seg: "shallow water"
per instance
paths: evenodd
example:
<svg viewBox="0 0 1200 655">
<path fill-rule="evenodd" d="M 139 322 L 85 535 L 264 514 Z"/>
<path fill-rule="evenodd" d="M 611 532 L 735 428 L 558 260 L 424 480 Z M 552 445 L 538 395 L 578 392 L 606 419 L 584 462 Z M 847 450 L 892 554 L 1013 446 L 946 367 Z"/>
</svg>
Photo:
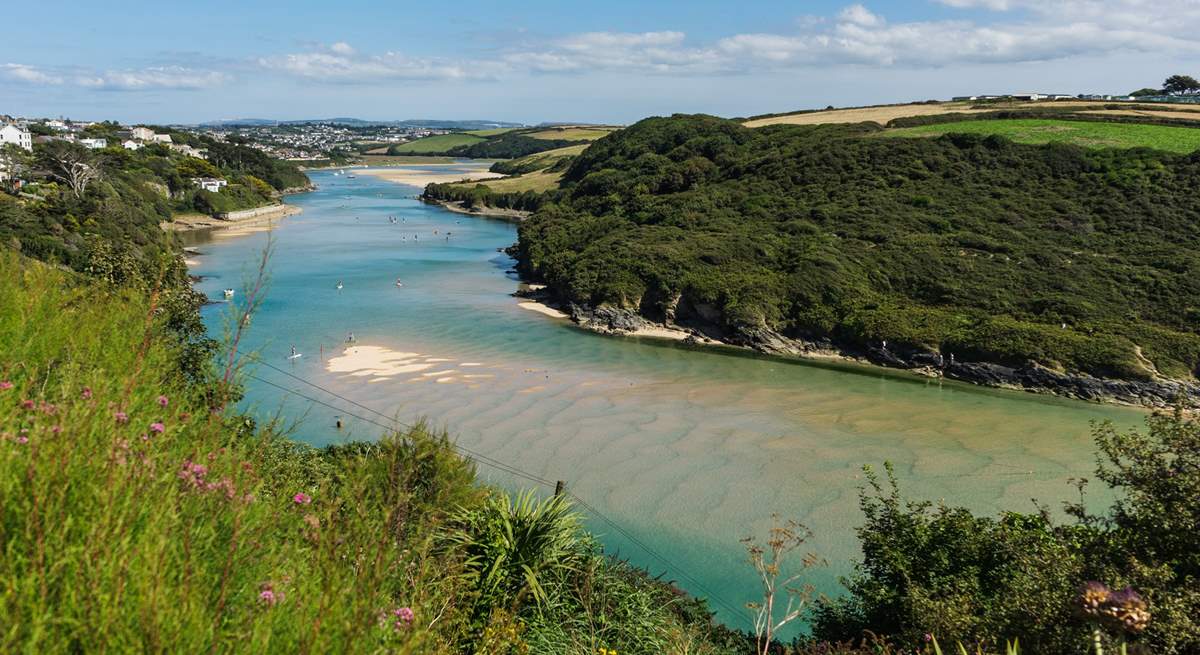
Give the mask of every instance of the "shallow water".
<svg viewBox="0 0 1200 655">
<path fill-rule="evenodd" d="M 548 480 L 558 480 L 675 565 L 666 574 L 694 593 L 719 597 L 719 617 L 736 623 L 735 610 L 754 598 L 755 580 L 738 539 L 767 530 L 773 513 L 803 522 L 815 533 L 809 547 L 829 563 L 809 576 L 820 592 L 834 594 L 857 552 L 854 528 L 862 521 L 855 496 L 863 465 L 893 461 L 908 496 L 942 499 L 979 511 L 1032 510 L 1031 497 L 1054 505 L 1073 496 L 1068 477 L 1091 476 L 1094 465 L 1088 423 L 1108 419 L 1125 426 L 1141 423 L 1140 411 L 914 378 L 862 367 L 794 363 L 656 341 L 599 336 L 517 306 L 511 259 L 497 250 L 516 240 L 514 224 L 457 214 L 416 201 L 418 190 L 360 174 L 355 180 L 315 171 L 319 191 L 288 199 L 305 211 L 276 225 L 268 293 L 245 342 L 272 365 L 406 423 L 422 416 L 448 428 L 463 446 Z M 383 419 L 262 365 L 255 375 L 341 408 L 334 410 L 250 379 L 247 399 L 264 417 L 277 411 L 292 419 L 304 418 L 295 436 L 314 445 L 378 437 L 380 427 L 356 417 Z M 266 232 L 198 235 L 200 289 L 217 301 L 226 287 L 242 288 L 267 240 Z M 594 519 L 589 523 L 609 550 L 660 573 L 665 565 L 607 525 Z M 385 370 L 367 371 L 343 350 L 352 331 L 364 360 L 373 346 L 395 354 Z M 532 483 L 481 465 L 480 476 L 514 490 Z M 212 330 L 219 335 L 225 303 L 216 303 L 205 312 Z M 303 357 L 286 359 L 293 345 Z"/>
</svg>

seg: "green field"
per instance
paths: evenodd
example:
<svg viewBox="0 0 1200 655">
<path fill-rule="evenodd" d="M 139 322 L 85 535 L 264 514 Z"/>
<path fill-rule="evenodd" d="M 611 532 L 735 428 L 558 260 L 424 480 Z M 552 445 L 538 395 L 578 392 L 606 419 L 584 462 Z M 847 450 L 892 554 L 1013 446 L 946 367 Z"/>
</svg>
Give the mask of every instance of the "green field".
<svg viewBox="0 0 1200 655">
<path fill-rule="evenodd" d="M 1041 119 L 1011 119 L 1007 120 L 972 120 L 889 130 L 883 135 L 895 137 L 916 137 L 937 136 L 950 133 L 996 134 L 1020 143 L 1034 144 L 1055 143 L 1066 143 L 1094 148 L 1121 148 L 1144 147 L 1184 154 L 1200 149 L 1200 129 L 1195 128 L 1153 125 Z"/>
<path fill-rule="evenodd" d="M 475 130 L 464 132 L 468 134 L 481 137 L 489 137 L 496 136 L 522 128 L 495 128 L 497 129 Z"/>
<path fill-rule="evenodd" d="M 593 141 L 608 135 L 615 128 L 597 127 L 580 127 L 573 126 L 560 128 L 549 128 L 528 134 L 528 137 L 551 140 L 558 139 L 578 141 Z"/>
<path fill-rule="evenodd" d="M 480 136 L 464 133 L 451 134 L 431 136 L 411 142 L 394 146 L 391 150 L 391 154 L 418 153 L 423 154 L 442 153 L 459 146 L 469 146 L 486 140 Z"/>
</svg>

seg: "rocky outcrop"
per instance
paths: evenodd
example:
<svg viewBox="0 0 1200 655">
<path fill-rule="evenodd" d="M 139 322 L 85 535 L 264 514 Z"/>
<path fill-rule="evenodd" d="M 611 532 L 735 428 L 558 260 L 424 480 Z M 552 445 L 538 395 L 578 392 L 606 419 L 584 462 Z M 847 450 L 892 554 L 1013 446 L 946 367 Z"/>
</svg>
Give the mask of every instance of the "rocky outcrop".
<svg viewBox="0 0 1200 655">
<path fill-rule="evenodd" d="M 961 361 L 933 350 L 880 344 L 864 349 L 841 345 L 827 339 L 813 339 L 785 335 L 764 326 L 738 326 L 731 329 L 705 320 L 720 320 L 719 314 L 703 315 L 704 309 L 675 300 L 671 305 L 663 322 L 649 321 L 636 311 L 608 306 L 593 307 L 574 303 L 559 306 L 581 327 L 604 334 L 627 335 L 649 327 L 668 328 L 693 334 L 686 342 L 696 343 L 709 339 L 771 355 L 787 357 L 835 357 L 897 369 L 907 370 L 919 375 L 951 379 L 986 386 L 1057 395 L 1083 400 L 1166 409 L 1178 405 L 1200 409 L 1200 384 L 1161 379 L 1140 381 L 1098 378 L 1087 374 L 1057 371 L 1033 362 L 1012 366 L 989 362 Z M 554 296 L 550 290 L 541 289 L 535 292 L 521 294 L 554 305 Z M 677 323 L 672 319 L 687 318 Z"/>
</svg>

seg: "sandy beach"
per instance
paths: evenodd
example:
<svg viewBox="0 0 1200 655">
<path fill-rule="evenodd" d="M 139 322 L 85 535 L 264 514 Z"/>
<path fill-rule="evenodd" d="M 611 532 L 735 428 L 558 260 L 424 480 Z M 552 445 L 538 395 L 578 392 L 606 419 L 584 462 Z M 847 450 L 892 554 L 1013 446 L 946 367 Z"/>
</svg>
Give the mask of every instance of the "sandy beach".
<svg viewBox="0 0 1200 655">
<path fill-rule="evenodd" d="M 360 174 L 372 175 L 395 183 L 423 187 L 431 183 L 445 183 L 489 179 L 505 176 L 501 174 L 491 172 L 486 169 L 490 164 L 480 164 L 478 170 L 474 169 L 467 171 L 461 170 L 464 165 L 452 165 L 458 170 L 436 171 L 435 166 L 427 164 L 422 166 L 367 169 L 356 171 Z"/>
<path fill-rule="evenodd" d="M 250 217 L 239 219 L 221 219 L 202 214 L 190 214 L 178 216 L 171 222 L 162 224 L 163 230 L 174 231 L 187 231 L 205 229 L 250 233 L 269 229 L 270 224 L 277 220 L 301 213 L 301 208 L 291 205 L 280 204 L 275 209 Z"/>
</svg>

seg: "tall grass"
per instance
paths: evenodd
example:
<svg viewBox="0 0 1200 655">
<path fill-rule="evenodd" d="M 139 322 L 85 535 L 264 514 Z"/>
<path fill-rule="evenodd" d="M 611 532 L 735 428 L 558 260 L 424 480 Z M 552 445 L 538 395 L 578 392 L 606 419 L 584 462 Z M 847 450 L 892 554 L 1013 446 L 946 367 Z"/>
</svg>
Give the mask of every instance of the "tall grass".
<svg viewBox="0 0 1200 655">
<path fill-rule="evenodd" d="M 691 630 L 700 643 L 711 626 L 707 611 L 685 617 L 668 604 L 643 602 L 668 587 L 602 556 L 578 526 L 578 518 L 561 502 L 508 497 L 475 484 L 473 466 L 456 455 L 446 434 L 419 425 L 371 444 L 355 444 L 318 451 L 296 444 L 233 413 L 218 411 L 225 397 L 187 382 L 179 371 L 179 359 L 151 297 L 81 282 L 67 274 L 0 251 L 0 618 L 0 652 L 288 652 L 536 652 L 594 653 L 599 646 L 630 653 L 626 644 L 670 642 L 667 636 Z M 572 591 L 590 585 L 622 594 L 597 605 Z M 621 623 L 635 613 L 638 624 L 628 631 Z"/>
</svg>

